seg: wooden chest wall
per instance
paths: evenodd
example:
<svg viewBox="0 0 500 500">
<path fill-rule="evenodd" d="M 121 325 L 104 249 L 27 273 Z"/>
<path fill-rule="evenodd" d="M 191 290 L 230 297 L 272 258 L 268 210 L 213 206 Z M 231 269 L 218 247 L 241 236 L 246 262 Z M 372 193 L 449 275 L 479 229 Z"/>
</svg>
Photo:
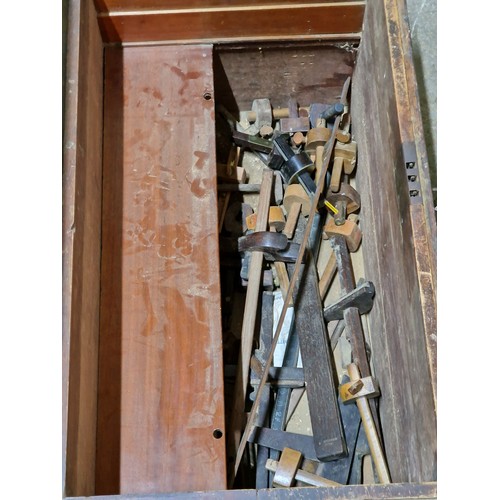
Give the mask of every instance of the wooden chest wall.
<svg viewBox="0 0 500 500">
<path fill-rule="evenodd" d="M 213 498 L 285 498 L 288 490 L 226 491 L 224 439 L 215 431 L 225 431 L 222 391 L 222 364 L 216 198 L 214 106 L 219 102 L 235 110 L 248 109 L 259 82 L 265 82 L 264 93 L 283 106 L 290 90 L 299 86 L 302 93 L 337 94 L 345 76 L 352 76 L 353 131 L 359 146 L 357 183 L 363 196 L 362 226 L 366 276 L 380 287 L 369 319 L 374 363 L 383 395 L 380 408 L 389 465 L 395 484 L 313 489 L 307 498 L 429 498 L 435 496 L 436 462 L 436 387 L 435 220 L 404 4 L 395 0 L 298 2 L 223 0 L 179 2 L 123 0 L 74 1 L 70 4 L 65 131 L 63 237 L 63 493 L 65 497 L 213 490 Z M 409 162 L 417 168 L 419 185 L 410 184 L 407 172 Z M 307 56 L 319 63 L 306 73 L 303 63 Z M 199 472 L 197 460 L 207 465 Z"/>
</svg>

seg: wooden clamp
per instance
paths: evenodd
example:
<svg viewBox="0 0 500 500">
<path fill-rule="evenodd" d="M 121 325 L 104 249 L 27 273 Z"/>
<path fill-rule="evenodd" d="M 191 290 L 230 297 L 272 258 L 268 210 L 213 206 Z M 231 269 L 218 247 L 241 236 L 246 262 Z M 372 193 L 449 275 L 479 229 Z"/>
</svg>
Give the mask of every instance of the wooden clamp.
<svg viewBox="0 0 500 500">
<path fill-rule="evenodd" d="M 272 115 L 274 120 L 278 120 L 290 117 L 290 108 L 272 108 Z M 249 122 L 254 122 L 257 118 L 257 114 L 253 111 L 245 111 L 241 112 L 242 118 L 244 115 Z M 300 107 L 298 111 L 299 111 L 299 116 L 305 115 L 308 116 L 309 114 L 309 107 Z"/>
<path fill-rule="evenodd" d="M 350 129 L 351 121 L 350 115 L 349 111 L 347 107 L 345 107 L 342 116 L 338 131 L 337 130 L 336 137 L 337 141 L 344 143 L 348 143 L 351 139 Z"/>
<path fill-rule="evenodd" d="M 368 442 L 372 459 L 374 463 L 380 483 L 387 484 L 391 482 L 390 476 L 378 432 L 376 427 L 371 409 L 366 395 L 359 395 L 353 399 L 357 405 Z M 357 365 L 352 363 L 347 366 L 348 375 L 350 379 L 350 390 L 353 391 L 357 383 L 363 382 L 362 386 L 359 390 L 360 393 L 367 383 L 372 383 L 371 389 L 377 392 L 373 384 L 373 380 L 369 377 L 361 378 Z M 371 393 L 372 397 L 379 394 Z"/>
<path fill-rule="evenodd" d="M 351 213 L 342 225 L 336 225 L 334 217 L 329 217 L 323 229 L 324 238 L 330 238 L 336 235 L 343 236 L 345 239 L 350 252 L 356 252 L 361 244 L 362 236 L 362 232 L 357 224 L 357 216 Z"/>
<path fill-rule="evenodd" d="M 316 177 L 315 181 L 317 182 L 323 160 L 324 147 L 331 135 L 331 130 L 326 127 L 326 121 L 323 119 L 317 119 L 316 127 L 307 132 L 305 149 L 307 153 L 315 153 Z"/>
<path fill-rule="evenodd" d="M 285 228 L 285 218 L 282 210 L 280 206 L 271 206 L 269 210 L 269 214 L 268 221 L 270 228 L 280 232 Z M 255 230 L 257 217 L 257 213 L 254 213 L 246 217 L 246 224 L 248 230 Z"/>
<path fill-rule="evenodd" d="M 284 487 L 291 487 L 295 480 L 295 476 L 299 467 L 303 455 L 299 452 L 290 448 L 285 448 L 278 463 L 276 468 L 273 482 L 273 486 Z"/>
<path fill-rule="evenodd" d="M 344 318 L 347 337 L 351 345 L 353 361 L 359 368 L 362 377 L 366 377 L 371 376 L 363 329 L 358 308 L 350 307 L 344 310 Z M 330 240 L 337 262 L 341 293 L 345 295 L 355 289 L 355 284 L 351 261 L 345 238 L 335 234 Z M 381 433 L 380 423 L 377 412 L 376 402 L 373 398 L 369 400 L 377 432 Z"/>
<path fill-rule="evenodd" d="M 355 212 L 360 208 L 361 202 L 359 193 L 351 186 L 347 183 L 343 181 L 338 192 L 333 192 L 330 190 L 326 198 L 326 200 L 334 206 L 338 210 L 334 217 L 335 224 L 340 225 L 344 224 L 348 214 Z"/>
<path fill-rule="evenodd" d="M 287 216 L 286 223 L 282 233 L 291 239 L 293 236 L 299 215 L 302 211 L 302 215 L 306 215 L 310 212 L 311 202 L 310 198 L 303 187 L 299 184 L 289 184 L 285 191 L 283 203 Z"/>
<path fill-rule="evenodd" d="M 280 129 L 282 133 L 285 132 L 293 133 L 302 132 L 307 132 L 310 128 L 308 113 L 306 112 L 301 115 L 298 108 L 297 101 L 293 98 L 289 98 L 288 104 L 289 116 L 284 118 L 280 118 Z"/>
<path fill-rule="evenodd" d="M 355 141 L 352 141 L 348 143 L 337 142 L 334 151 L 334 157 L 332 173 L 330 184 L 330 189 L 334 192 L 338 191 L 341 183 L 342 171 L 346 174 L 351 174 L 356 166 L 356 161 L 357 145 Z"/>
<path fill-rule="evenodd" d="M 368 398 L 373 397 L 378 397 L 380 393 L 377 383 L 373 377 L 369 376 L 369 377 L 362 378 L 355 381 L 351 380 L 351 381 L 340 386 L 339 393 L 344 404 L 355 403 L 357 398 L 364 397 Z"/>
<path fill-rule="evenodd" d="M 322 487 L 342 486 L 341 484 L 327 479 L 299 468 L 300 462 L 302 458 L 301 454 L 295 450 L 286 447 L 282 454 L 279 462 L 275 460 L 268 459 L 266 463 L 266 468 L 275 473 L 273 483 L 273 487 L 291 487 L 297 480 L 308 485 Z"/>
</svg>

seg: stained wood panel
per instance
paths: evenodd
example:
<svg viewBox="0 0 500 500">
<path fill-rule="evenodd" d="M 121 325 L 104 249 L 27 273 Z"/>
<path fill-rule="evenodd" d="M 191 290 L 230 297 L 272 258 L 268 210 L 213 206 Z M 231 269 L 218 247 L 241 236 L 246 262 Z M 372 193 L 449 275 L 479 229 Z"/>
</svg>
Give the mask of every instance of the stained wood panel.
<svg viewBox="0 0 500 500">
<path fill-rule="evenodd" d="M 361 225 L 363 232 L 363 254 L 365 261 L 366 278 L 374 283 L 376 292 L 374 306 L 370 314 L 370 325 L 374 370 L 381 387 L 380 412 L 389 467 L 394 481 L 428 481 L 436 478 L 436 420 L 431 377 L 428 362 L 419 278 L 416 260 L 413 209 L 410 205 L 402 147 L 402 137 L 409 132 L 407 116 L 403 116 L 398 86 L 404 79 L 391 64 L 395 42 L 391 37 L 397 27 L 388 21 L 384 8 L 385 3 L 381 0 L 368 3 L 364 27 L 364 37 L 360 47 L 353 79 L 352 112 L 354 138 L 358 141 L 358 163 L 356 179 L 362 198 Z"/>
<path fill-rule="evenodd" d="M 327 103 L 335 101 L 340 94 L 345 80 L 352 75 L 355 59 L 355 50 L 352 44 L 343 47 L 327 42 L 320 44 L 280 43 L 223 46 L 216 53 L 214 60 L 214 70 L 216 77 L 216 101 L 234 113 L 251 109 L 253 99 L 261 97 L 269 97 L 274 107 L 286 107 L 290 96 L 296 97 L 300 105 L 307 106 L 314 102 Z"/>
<path fill-rule="evenodd" d="M 99 366 L 99 399 L 96 490 L 99 494 L 164 492 L 223 489 L 226 485 L 224 437 L 217 440 L 212 431 L 219 428 L 224 435 L 224 421 L 217 220 L 214 114 L 211 48 L 207 46 L 163 47 L 111 49 L 106 50 L 105 97 L 101 336 Z"/>
<path fill-rule="evenodd" d="M 292 37 L 328 37 L 348 34 L 352 35 L 361 32 L 365 2 L 304 3 L 257 5 L 250 3 L 233 5 L 213 6 L 209 8 L 172 8 L 166 5 L 161 9 L 155 10 L 105 11 L 99 14 L 99 24 L 105 41 L 112 43 L 131 43 L 165 41 L 207 41 L 211 42 L 228 41 L 236 39 L 258 40 L 273 37 L 286 39 Z"/>
<path fill-rule="evenodd" d="M 75 1 L 70 4 L 68 23 L 68 53 L 66 89 L 67 93 L 64 142 L 63 185 L 63 340 L 62 374 L 63 383 L 63 490 L 66 495 L 90 495 L 94 493 L 97 398 L 97 366 L 99 323 L 102 153 L 102 120 L 103 46 L 96 20 L 96 14 L 92 3 Z"/>
</svg>

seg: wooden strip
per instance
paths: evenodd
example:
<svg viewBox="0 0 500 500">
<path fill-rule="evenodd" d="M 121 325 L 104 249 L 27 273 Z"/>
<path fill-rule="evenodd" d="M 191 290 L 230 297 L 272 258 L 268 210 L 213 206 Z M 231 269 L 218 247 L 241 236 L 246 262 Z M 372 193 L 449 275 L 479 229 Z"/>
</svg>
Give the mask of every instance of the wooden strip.
<svg viewBox="0 0 500 500">
<path fill-rule="evenodd" d="M 302 0 L 231 0 L 229 3 L 228 0 L 94 0 L 99 12 L 111 12 L 140 10 L 177 9 L 190 9 L 203 8 L 226 7 L 229 5 L 233 7 L 281 5 L 291 6 L 296 4 L 308 6 L 309 2 Z M 353 0 L 315 0 L 309 3 L 319 4 L 346 3 Z"/>
<path fill-rule="evenodd" d="M 105 46 L 116 46 L 125 47 L 154 45 L 155 46 L 163 45 L 186 44 L 198 44 L 202 43 L 211 44 L 226 44 L 239 43 L 243 44 L 256 41 L 255 36 L 241 36 L 236 35 L 228 37 L 204 38 L 175 40 L 171 39 L 164 39 L 152 41 L 126 42 L 106 42 Z M 257 41 L 264 43 L 288 42 L 301 43 L 308 41 L 311 43 L 317 43 L 318 35 L 308 35 L 300 34 L 298 35 L 262 36 Z M 323 42 L 327 41 L 332 42 L 337 41 L 342 42 L 359 43 L 361 36 L 361 32 L 355 32 L 351 33 L 327 33 L 320 35 Z"/>
<path fill-rule="evenodd" d="M 320 297 L 324 301 L 334 277 L 337 270 L 337 263 L 335 255 L 333 251 L 330 255 L 329 259 L 323 272 L 320 279 L 319 284 Z"/>
<path fill-rule="evenodd" d="M 99 23 L 105 42 L 140 42 L 166 40 L 186 40 L 195 39 L 202 40 L 238 37 L 250 37 L 256 39 L 269 36 L 318 35 L 333 33 L 355 33 L 361 31 L 365 4 L 361 2 L 354 2 L 325 5 L 266 6 L 230 9 L 207 9 L 203 11 L 156 11 L 152 13 L 141 11 L 126 14 L 117 12 L 112 15 L 104 14 L 99 17 Z"/>
<path fill-rule="evenodd" d="M 300 287 L 294 290 L 295 324 L 298 333 L 310 413 L 311 423 L 316 453 L 319 460 L 332 460 L 344 456 L 346 452 L 345 439 L 338 404 L 333 371 L 334 371 L 333 361 L 329 347 L 329 340 L 323 316 L 323 309 L 318 286 L 318 280 L 312 255 L 309 255 L 309 260 L 306 264 L 299 279 Z"/>
<path fill-rule="evenodd" d="M 92 2 L 75 2 L 70 5 L 66 99 L 66 118 L 64 139 L 63 202 L 63 472 L 63 489 L 67 495 L 94 495 L 95 473 L 99 316 L 101 214 L 102 164 L 102 118 L 103 46 Z"/>
<path fill-rule="evenodd" d="M 240 441 L 241 430 L 244 425 L 244 409 L 248 382 L 250 363 L 255 333 L 255 327 L 259 302 L 262 277 L 262 268 L 264 256 L 262 251 L 253 251 L 251 257 L 248 276 L 248 280 L 241 336 L 240 352 L 234 392 L 228 443 L 228 452 L 230 462 L 236 455 L 236 451 Z M 266 231 L 268 223 L 268 217 L 274 174 L 272 170 L 268 169 L 263 171 L 258 205 L 255 232 Z"/>
<path fill-rule="evenodd" d="M 214 106 L 212 72 L 212 50 L 207 46 L 107 49 L 106 57 L 101 330 L 99 378 L 98 448 L 96 489 L 101 493 L 136 493 L 223 489 L 226 485 L 225 465 L 222 336 L 221 331 L 218 251 Z"/>
<path fill-rule="evenodd" d="M 362 500 L 366 499 L 377 500 L 397 499 L 402 500 L 435 500 L 437 496 L 437 485 L 434 481 L 426 483 L 396 483 L 384 485 L 380 484 L 360 485 L 350 485 L 333 487 L 302 488 L 293 490 L 294 495 L 299 495 L 304 500 Z M 237 490 L 226 490 L 209 492 L 194 492 L 162 494 L 161 499 L 188 500 L 192 499 L 217 500 L 282 500 L 290 498 L 292 490 L 284 488 L 257 490 L 253 489 Z M 104 497 L 71 497 L 66 500 L 131 500 L 123 495 L 113 495 Z M 132 500 L 158 500 L 158 495 L 134 495 Z"/>
</svg>

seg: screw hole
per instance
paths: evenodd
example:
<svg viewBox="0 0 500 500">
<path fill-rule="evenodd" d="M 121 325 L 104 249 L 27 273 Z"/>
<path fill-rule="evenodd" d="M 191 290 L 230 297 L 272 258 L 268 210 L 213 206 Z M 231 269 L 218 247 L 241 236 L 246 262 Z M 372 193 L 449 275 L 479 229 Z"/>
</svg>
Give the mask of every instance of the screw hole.
<svg viewBox="0 0 500 500">
<path fill-rule="evenodd" d="M 215 429 L 213 432 L 213 437 L 216 439 L 221 439 L 223 435 L 222 431 L 219 429 Z"/>
<path fill-rule="evenodd" d="M 416 181 L 416 176 L 414 175 L 410 175 L 409 177 L 408 175 L 408 179 L 411 183 L 412 182 Z"/>
<path fill-rule="evenodd" d="M 206 92 L 203 94 L 203 98 L 208 101 L 212 99 L 212 96 L 210 92 Z"/>
</svg>

